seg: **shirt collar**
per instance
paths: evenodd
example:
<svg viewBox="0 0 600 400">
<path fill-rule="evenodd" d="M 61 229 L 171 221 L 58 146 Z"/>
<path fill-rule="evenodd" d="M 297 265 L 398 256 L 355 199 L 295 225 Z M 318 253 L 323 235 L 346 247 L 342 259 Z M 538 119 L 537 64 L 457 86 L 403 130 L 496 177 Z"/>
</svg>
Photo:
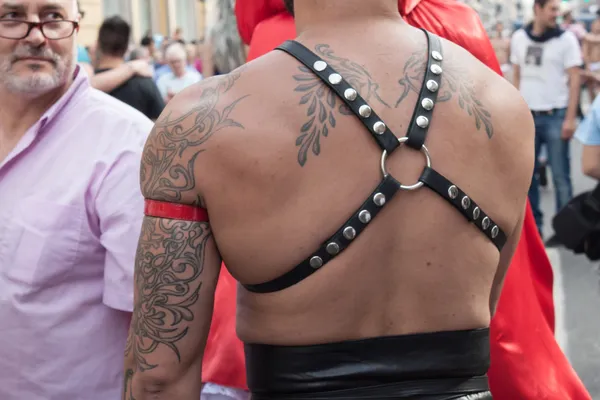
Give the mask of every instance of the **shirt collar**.
<svg viewBox="0 0 600 400">
<path fill-rule="evenodd" d="M 56 102 L 43 114 L 38 123 L 37 132 L 39 132 L 59 114 L 71 103 L 90 87 L 89 80 L 87 75 L 79 65 L 77 65 L 73 75 L 73 81 L 67 91 L 61 96 L 57 102 Z"/>
</svg>

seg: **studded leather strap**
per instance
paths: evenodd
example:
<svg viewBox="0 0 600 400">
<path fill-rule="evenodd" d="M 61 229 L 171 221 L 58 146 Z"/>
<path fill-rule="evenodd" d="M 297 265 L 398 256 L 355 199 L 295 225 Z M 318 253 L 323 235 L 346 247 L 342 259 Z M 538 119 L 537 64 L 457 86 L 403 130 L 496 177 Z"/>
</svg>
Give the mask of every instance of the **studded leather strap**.
<svg viewBox="0 0 600 400">
<path fill-rule="evenodd" d="M 314 273 L 340 254 L 365 230 L 368 225 L 402 188 L 399 182 L 387 173 L 381 182 L 369 197 L 341 228 L 308 257 L 289 272 L 271 281 L 254 285 L 243 285 L 247 290 L 257 293 L 267 293 L 279 291 L 295 285 Z M 287 41 L 277 49 L 287 52 L 302 63 L 321 79 L 339 96 L 366 127 L 382 149 L 390 154 L 402 144 L 357 92 L 347 81 L 325 62 L 299 43 L 292 41 Z M 406 141 L 415 149 L 422 150 L 441 80 L 441 71 L 442 52 L 440 38 L 425 31 L 429 45 L 425 87 L 422 90 L 413 117 Z M 496 246 L 500 251 L 506 240 L 506 236 L 498 226 L 460 189 L 431 168 L 426 168 L 419 181 L 446 199 L 479 228 Z M 425 121 L 421 117 L 426 118 L 427 124 L 419 123 Z"/>
<path fill-rule="evenodd" d="M 289 272 L 269 282 L 255 285 L 243 285 L 248 291 L 259 293 L 267 293 L 282 290 L 296 284 L 317 271 L 324 265 L 343 252 L 365 229 L 373 218 L 375 218 L 388 202 L 396 195 L 400 188 L 400 183 L 390 175 L 387 175 L 369 197 L 344 225 L 331 237 L 322 244 L 318 250 Z"/>
<path fill-rule="evenodd" d="M 429 52 L 429 56 L 427 60 L 423 84 L 419 96 L 418 101 L 413 114 L 407 135 L 408 139 L 406 144 L 416 150 L 420 150 L 425 142 L 431 120 L 438 95 L 438 91 L 441 84 L 443 52 L 440 38 L 433 34 L 423 30 L 427 37 Z"/>
<path fill-rule="evenodd" d="M 431 168 L 426 167 L 419 180 L 446 200 L 458 210 L 471 222 L 488 237 L 500 252 L 507 241 L 507 236 L 491 218 L 463 191 L 442 175 Z"/>
<path fill-rule="evenodd" d="M 399 145 L 398 138 L 394 135 L 382 120 L 360 95 L 345 79 L 323 60 L 304 46 L 296 41 L 287 41 L 277 48 L 291 55 L 308 68 L 315 74 L 337 94 L 353 112 L 365 126 L 376 141 L 382 150 L 386 150 L 390 155 Z"/>
</svg>

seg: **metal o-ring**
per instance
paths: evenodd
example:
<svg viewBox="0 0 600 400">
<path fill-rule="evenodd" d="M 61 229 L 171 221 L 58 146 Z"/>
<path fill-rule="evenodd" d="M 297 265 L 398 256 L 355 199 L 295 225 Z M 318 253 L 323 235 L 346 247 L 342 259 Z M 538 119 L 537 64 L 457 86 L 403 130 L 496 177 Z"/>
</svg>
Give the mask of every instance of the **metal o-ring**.
<svg viewBox="0 0 600 400">
<path fill-rule="evenodd" d="M 386 177 L 389 175 L 386 169 L 386 163 L 388 155 L 385 149 L 382 154 L 381 161 L 381 168 L 383 176 Z M 423 182 L 417 182 L 416 184 L 410 185 L 399 185 L 402 190 L 412 191 L 423 187 Z M 427 167 L 431 169 L 431 158 L 428 150 L 426 146 L 422 145 L 420 151 L 424 154 L 426 161 Z M 405 143 L 408 139 L 408 137 L 397 138 L 401 145 Z"/>
</svg>

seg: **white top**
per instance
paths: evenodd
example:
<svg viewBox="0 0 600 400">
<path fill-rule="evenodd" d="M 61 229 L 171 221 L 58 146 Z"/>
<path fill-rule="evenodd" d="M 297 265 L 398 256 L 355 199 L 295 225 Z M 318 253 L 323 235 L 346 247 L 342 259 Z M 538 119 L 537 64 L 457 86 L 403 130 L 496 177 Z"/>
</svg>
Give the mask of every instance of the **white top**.
<svg viewBox="0 0 600 400">
<path fill-rule="evenodd" d="M 557 108 L 566 108 L 569 100 L 568 75 L 565 70 L 583 64 L 581 50 L 576 36 L 571 31 L 566 31 L 561 35 L 543 42 L 535 42 L 527 34 L 524 29 L 520 29 L 514 33 L 511 42 L 511 63 L 520 66 L 520 91 L 532 111 L 545 111 Z"/>
<path fill-rule="evenodd" d="M 169 93 L 173 95 L 177 94 L 186 88 L 202 80 L 202 75 L 195 71 L 186 71 L 185 75 L 180 78 L 177 77 L 171 72 L 165 74 L 160 77 L 157 82 L 157 86 L 162 96 L 166 99 Z"/>
</svg>

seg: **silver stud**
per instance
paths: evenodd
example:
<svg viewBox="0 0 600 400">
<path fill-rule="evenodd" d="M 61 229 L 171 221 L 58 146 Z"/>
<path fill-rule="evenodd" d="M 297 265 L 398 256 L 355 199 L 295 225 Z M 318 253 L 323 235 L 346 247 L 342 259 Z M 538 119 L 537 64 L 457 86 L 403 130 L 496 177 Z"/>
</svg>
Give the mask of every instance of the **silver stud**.
<svg viewBox="0 0 600 400">
<path fill-rule="evenodd" d="M 384 133 L 386 130 L 386 126 L 383 122 L 379 121 L 374 124 L 373 128 L 376 133 L 380 135 Z"/>
<path fill-rule="evenodd" d="M 442 61 L 443 59 L 442 54 L 440 52 L 436 51 L 432 51 L 431 55 L 434 60 L 438 61 Z"/>
<path fill-rule="evenodd" d="M 469 197 L 468 196 L 464 196 L 461 201 L 461 206 L 462 204 L 463 209 L 467 210 L 471 205 L 471 201 Z"/>
<path fill-rule="evenodd" d="M 381 193 L 376 193 L 373 199 L 373 200 L 375 204 L 379 207 L 381 207 L 386 204 L 386 199 L 385 195 Z"/>
<path fill-rule="evenodd" d="M 368 210 L 364 210 L 359 213 L 359 219 L 362 223 L 366 224 L 370 222 L 371 220 L 371 215 Z"/>
<path fill-rule="evenodd" d="M 424 98 L 421 103 L 421 104 L 424 109 L 429 111 L 433 109 L 434 105 L 434 103 L 431 99 L 427 98 Z"/>
<path fill-rule="evenodd" d="M 352 88 L 348 88 L 344 93 L 344 97 L 348 100 L 350 101 L 354 101 L 357 97 L 357 91 Z"/>
<path fill-rule="evenodd" d="M 341 83 L 342 79 L 341 75 L 337 74 L 338 73 L 334 73 L 328 76 L 330 77 L 328 78 L 330 83 L 336 85 L 340 83 Z"/>
<path fill-rule="evenodd" d="M 436 92 L 439 88 L 439 86 L 437 82 L 433 80 L 429 80 L 426 84 L 427 89 L 431 92 Z"/>
<path fill-rule="evenodd" d="M 343 236 L 348 240 L 353 240 L 356 236 L 356 230 L 352 227 L 346 227 L 343 232 Z"/>
<path fill-rule="evenodd" d="M 448 190 L 448 194 L 451 199 L 456 199 L 458 195 L 459 194 L 458 189 L 455 185 L 451 185 Z"/>
<path fill-rule="evenodd" d="M 486 230 L 489 228 L 490 224 L 490 219 L 488 217 L 484 217 L 484 219 L 482 221 L 482 227 L 485 231 Z"/>
<path fill-rule="evenodd" d="M 338 254 L 340 252 L 340 248 L 338 244 L 334 242 L 330 242 L 326 247 L 326 250 L 329 254 L 333 256 Z"/>
<path fill-rule="evenodd" d="M 491 236 L 493 239 L 497 237 L 499 233 L 499 229 L 498 226 L 494 226 L 491 231 Z"/>
<path fill-rule="evenodd" d="M 480 207 L 475 207 L 473 211 L 473 219 L 476 220 L 479 218 L 481 212 L 479 208 Z"/>
<path fill-rule="evenodd" d="M 316 61 L 313 66 L 316 71 L 320 72 L 324 71 L 327 67 L 327 63 L 323 61 L 319 60 L 320 61 Z"/>
<path fill-rule="evenodd" d="M 436 75 L 440 75 L 442 73 L 442 69 L 440 65 L 436 64 L 432 64 L 430 68 L 431 72 Z"/>
<path fill-rule="evenodd" d="M 372 111 L 371 107 L 367 105 L 362 105 L 359 109 L 359 113 L 363 118 L 367 118 L 371 116 Z"/>
<path fill-rule="evenodd" d="M 323 266 L 323 261 L 320 257 L 316 256 L 315 256 L 310 259 L 310 266 L 315 269 L 317 269 Z"/>
<path fill-rule="evenodd" d="M 416 120 L 417 125 L 422 128 L 427 128 L 429 125 L 429 119 L 423 116 L 419 116 Z"/>
</svg>

